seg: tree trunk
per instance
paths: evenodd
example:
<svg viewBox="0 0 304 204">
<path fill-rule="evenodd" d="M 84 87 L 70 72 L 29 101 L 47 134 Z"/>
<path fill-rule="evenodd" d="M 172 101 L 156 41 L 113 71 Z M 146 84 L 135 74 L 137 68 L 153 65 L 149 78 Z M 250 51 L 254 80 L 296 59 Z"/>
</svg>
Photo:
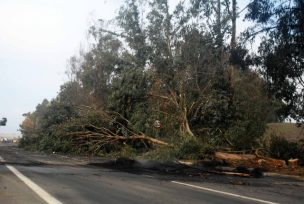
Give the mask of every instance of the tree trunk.
<svg viewBox="0 0 304 204">
<path fill-rule="evenodd" d="M 232 31 L 231 42 L 230 44 L 232 52 L 234 49 L 235 51 L 236 43 L 236 23 L 237 15 L 236 11 L 237 13 L 237 7 L 236 9 L 237 4 L 236 0 L 232 0 L 232 17 L 231 15 L 232 23 Z"/>
<path fill-rule="evenodd" d="M 217 15 L 216 19 L 217 25 L 217 44 L 220 50 L 222 49 L 223 43 L 222 29 L 221 20 L 222 20 L 221 13 L 222 15 L 221 10 L 221 0 L 217 0 L 217 13 L 216 11 Z"/>
<path fill-rule="evenodd" d="M 222 24 L 222 15 L 221 4 L 221 0 L 217 0 L 216 15 L 216 25 L 217 23 L 216 32 L 217 32 L 216 37 L 216 41 L 218 48 L 218 52 L 219 64 L 218 71 L 220 74 L 223 70 L 223 41 Z"/>
<path fill-rule="evenodd" d="M 187 110 L 188 109 L 184 108 L 183 115 L 182 130 L 182 132 L 189 136 L 194 137 L 194 135 L 192 131 L 191 130 L 188 119 L 187 114 Z"/>
</svg>

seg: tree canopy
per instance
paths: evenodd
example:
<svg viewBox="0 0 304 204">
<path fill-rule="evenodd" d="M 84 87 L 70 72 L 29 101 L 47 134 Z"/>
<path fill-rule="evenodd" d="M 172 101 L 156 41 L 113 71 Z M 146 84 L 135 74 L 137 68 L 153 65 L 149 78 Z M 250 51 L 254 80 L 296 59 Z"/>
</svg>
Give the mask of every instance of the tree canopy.
<svg viewBox="0 0 304 204">
<path fill-rule="evenodd" d="M 281 121 L 290 116 L 303 122 L 303 1 L 298 0 L 282 2 L 274 0 L 270 1 L 252 0 L 247 7 L 245 20 L 253 21 L 254 25 L 240 35 L 236 34 L 237 23 L 240 13 L 236 0 L 196 0 L 182 1 L 172 10 L 167 0 L 152 0 L 148 1 L 126 0 L 113 21 L 117 29 L 111 30 L 103 20 L 89 28 L 89 33 L 93 40 L 90 49 L 71 58 L 68 71 L 71 80 L 63 84 L 57 97 L 51 101 L 43 101 L 33 113 L 27 114 L 21 128 L 24 137 L 22 145 L 31 142 L 42 149 L 55 149 L 62 151 L 82 151 L 95 153 L 115 151 L 121 151 L 125 144 L 136 149 L 149 149 L 157 145 L 163 145 L 180 148 L 179 157 L 183 157 L 183 153 L 186 147 L 192 149 L 197 156 L 202 149 L 195 147 L 207 144 L 216 147 L 224 147 L 238 150 L 258 147 L 267 123 Z M 257 54 L 247 49 L 246 42 L 260 34 L 263 37 Z M 161 124 L 157 129 L 153 124 L 157 121 Z"/>
</svg>

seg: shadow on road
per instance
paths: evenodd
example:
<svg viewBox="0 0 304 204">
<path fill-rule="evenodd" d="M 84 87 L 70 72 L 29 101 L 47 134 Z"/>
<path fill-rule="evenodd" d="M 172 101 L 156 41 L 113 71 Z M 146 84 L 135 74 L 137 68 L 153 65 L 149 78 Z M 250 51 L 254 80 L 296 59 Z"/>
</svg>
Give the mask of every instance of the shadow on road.
<svg viewBox="0 0 304 204">
<path fill-rule="evenodd" d="M 89 163 L 88 166 L 98 167 L 105 168 L 113 170 L 118 171 L 141 175 L 143 174 L 148 175 L 152 175 L 160 179 L 169 180 L 176 179 L 183 180 L 200 181 L 216 183 L 227 183 L 237 185 L 251 185 L 251 183 L 255 185 L 262 186 L 269 186 L 269 182 L 263 182 L 264 179 L 256 179 L 254 176 L 246 177 L 247 178 L 228 175 L 224 175 L 222 172 L 215 170 L 215 163 L 208 163 L 197 167 L 185 165 L 177 162 L 170 161 L 164 162 L 145 160 L 135 160 L 123 157 L 116 160 L 98 163 L 98 162 Z"/>
</svg>

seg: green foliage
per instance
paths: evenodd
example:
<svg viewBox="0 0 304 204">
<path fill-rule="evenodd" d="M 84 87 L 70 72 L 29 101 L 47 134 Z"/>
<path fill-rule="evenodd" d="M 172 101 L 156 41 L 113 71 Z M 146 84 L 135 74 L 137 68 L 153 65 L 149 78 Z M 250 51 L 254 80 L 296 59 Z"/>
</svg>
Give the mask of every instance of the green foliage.
<svg viewBox="0 0 304 204">
<path fill-rule="evenodd" d="M 104 152 L 102 152 L 98 155 L 103 156 L 108 156 L 116 158 L 124 157 L 125 158 L 130 158 L 132 159 L 136 157 L 136 156 L 141 152 L 137 150 L 128 145 L 125 145 L 123 146 L 116 151 Z"/>
<path fill-rule="evenodd" d="M 160 147 L 158 148 L 153 150 L 153 149 L 148 152 L 142 156 L 144 157 L 142 158 L 149 159 L 164 161 L 171 161 L 177 158 L 176 155 L 176 149 L 171 147 Z"/>
<path fill-rule="evenodd" d="M 136 69 L 128 70 L 121 75 L 121 77 L 118 77 L 113 80 L 112 88 L 112 92 L 109 98 L 109 109 L 120 114 L 125 118 L 132 124 L 134 129 L 138 131 L 145 132 L 150 127 L 147 123 L 148 115 L 148 110 L 147 97 L 149 86 L 148 88 L 148 83 L 149 79 L 146 73 Z"/>
<path fill-rule="evenodd" d="M 252 148 L 257 146 L 257 140 L 262 137 L 268 122 L 272 121 L 276 110 L 280 107 L 278 102 L 271 97 L 266 94 L 266 85 L 264 81 L 255 73 L 250 71 L 244 72 L 239 72 L 235 70 L 232 70 L 233 74 L 232 84 L 233 88 L 233 99 L 232 103 L 235 110 L 230 126 L 224 136 L 229 139 L 236 148 L 243 149 L 247 149 Z"/>
<path fill-rule="evenodd" d="M 107 102 L 107 98 L 109 94 L 111 86 L 112 75 L 121 71 L 126 68 L 126 62 L 122 59 L 121 54 L 121 42 L 114 36 L 107 34 L 102 33 L 100 30 L 94 30 L 98 28 L 93 27 L 90 31 L 93 36 L 95 37 L 97 42 L 89 52 L 83 54 L 83 61 L 80 66 L 81 66 L 79 73 L 78 72 L 80 82 L 77 82 L 91 95 L 89 96 L 94 96 L 96 100 L 94 102 L 95 106 L 105 106 Z"/>
<path fill-rule="evenodd" d="M 254 61 L 246 48 L 236 43 L 236 1 L 219 0 L 215 1 L 204 1 L 192 0 L 188 3 L 180 2 L 174 10 L 170 9 L 168 0 L 151 0 L 143 7 L 138 0 L 125 0 L 117 16 L 114 20 L 121 33 L 108 30 L 105 21 L 101 20 L 89 30 L 91 46 L 89 50 L 80 52 L 79 56 L 71 58 L 68 72 L 70 80 L 61 86 L 58 96 L 51 101 L 44 100 L 33 113 L 28 113 L 20 129 L 23 135 L 20 145 L 24 147 L 32 146 L 36 150 L 86 153 L 102 155 L 106 154 L 132 156 L 150 150 L 163 158 L 190 159 L 197 159 L 212 153 L 217 146 L 228 146 L 237 149 L 254 148 L 265 129 L 265 123 L 278 120 L 275 111 L 281 106 L 267 90 L 264 78 L 249 68 Z M 158 148 L 143 139 L 133 139 L 133 136 L 146 136 L 173 144 L 173 146 Z M 160 129 L 152 126 L 156 119 L 162 122 Z M 263 62 L 266 67 L 268 61 L 263 58 Z M 263 8 L 257 12 L 265 12 Z M 231 37 L 231 44 L 227 42 Z M 264 47 L 269 46 L 269 41 Z M 259 13 L 256 19 L 261 17 Z"/>
<path fill-rule="evenodd" d="M 235 148 L 236 149 L 252 149 L 258 146 L 258 139 L 262 137 L 265 130 L 266 125 L 264 121 L 256 121 L 251 118 L 249 119 L 247 119 L 236 121 L 233 124 L 225 133 L 224 137 L 229 139 L 227 139 Z"/>
<path fill-rule="evenodd" d="M 25 147 L 29 146 L 31 148 L 42 151 L 47 151 L 51 152 L 56 151 L 66 152 L 70 152 L 72 148 L 71 142 L 67 139 L 61 136 L 58 130 L 61 128 L 62 124 L 75 118 L 79 117 L 77 111 L 72 107 L 68 105 L 60 103 L 57 99 L 50 102 L 45 100 L 36 107 L 36 111 L 31 114 L 27 114 L 26 118 L 23 123 L 20 127 L 23 136 L 20 142 L 20 147 Z"/>
<path fill-rule="evenodd" d="M 277 158 L 282 159 L 286 161 L 290 159 L 299 159 L 301 163 L 304 163 L 304 142 L 302 141 L 298 142 L 290 142 L 283 137 L 273 135 L 270 141 L 269 150 L 270 156 Z"/>
<path fill-rule="evenodd" d="M 271 97 L 266 94 L 265 83 L 255 72 L 249 71 L 240 71 L 232 67 L 227 70 L 226 76 L 219 78 L 219 82 L 214 84 L 212 89 L 209 93 L 209 95 L 205 95 L 191 115 L 191 125 L 195 132 L 195 134 L 203 138 L 207 136 L 213 144 L 220 145 L 226 145 L 231 146 L 236 149 L 249 149 L 255 147 L 259 138 L 263 135 L 267 123 L 276 119 L 275 114 L 276 109 L 279 107 L 276 101 Z"/>
<path fill-rule="evenodd" d="M 262 71 L 268 84 L 270 93 L 274 94 L 277 99 L 283 101 L 283 105 L 278 112 L 282 121 L 289 115 L 300 122 L 303 121 L 303 90 L 301 90 L 304 84 L 303 82 L 304 64 L 304 48 L 303 43 L 304 35 L 304 31 L 303 27 L 304 23 L 304 4 L 303 0 L 297 0 L 285 1 L 273 0 L 269 1 L 265 0 L 252 0 L 248 7 L 248 11 L 246 18 L 256 22 L 256 25 L 252 28 L 248 29 L 245 35 L 247 39 L 253 38 L 262 33 L 264 36 L 259 48 L 259 54 L 258 59 Z"/>
<path fill-rule="evenodd" d="M 216 150 L 216 147 L 201 140 L 196 138 L 191 138 L 185 137 L 175 141 L 175 143 L 174 147 L 161 147 L 156 149 L 149 152 L 144 155 L 145 158 L 151 158 L 153 159 L 166 161 L 171 160 L 187 159 L 192 160 L 207 158 L 213 154 Z"/>
<path fill-rule="evenodd" d="M 182 159 L 189 158 L 196 158 L 200 155 L 201 147 L 201 143 L 199 142 L 195 139 L 188 139 L 188 136 L 186 139 L 182 140 L 178 147 L 177 157 Z"/>
<path fill-rule="evenodd" d="M 187 138 L 183 138 L 179 144 L 177 146 L 176 153 L 176 157 L 179 159 L 199 159 L 203 157 L 206 157 L 206 155 L 214 153 L 213 152 L 213 148 L 209 145 L 205 144 L 201 141 L 199 139 L 186 137 Z"/>
<path fill-rule="evenodd" d="M 142 20 L 140 17 L 140 13 L 138 6 L 139 2 L 135 0 L 126 0 L 125 5 L 120 8 L 119 14 L 117 18 L 119 25 L 123 28 L 125 32 L 126 38 L 125 38 L 128 43 L 129 47 L 135 51 L 134 58 L 133 58 L 136 64 L 136 66 L 143 68 L 145 65 L 148 58 L 149 48 L 146 44 L 146 35 L 144 31 L 142 29 L 140 24 Z"/>
</svg>

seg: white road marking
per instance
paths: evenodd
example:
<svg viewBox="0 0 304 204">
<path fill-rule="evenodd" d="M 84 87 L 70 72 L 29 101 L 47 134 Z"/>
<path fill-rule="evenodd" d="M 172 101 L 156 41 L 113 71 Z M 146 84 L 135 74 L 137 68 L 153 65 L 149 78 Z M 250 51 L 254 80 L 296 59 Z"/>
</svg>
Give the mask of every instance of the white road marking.
<svg viewBox="0 0 304 204">
<path fill-rule="evenodd" d="M 25 176 L 15 168 L 13 166 L 9 165 L 4 165 L 13 173 L 22 181 L 31 189 L 41 198 L 49 204 L 62 204 L 62 202 L 61 202 L 55 198 L 39 186 L 35 183 Z M 5 161 L 0 155 L 0 162 L 5 162 Z"/>
<path fill-rule="evenodd" d="M 5 162 L 5 161 L 0 155 L 0 162 Z"/>
<path fill-rule="evenodd" d="M 217 193 L 221 194 L 235 197 L 244 199 L 249 200 L 255 201 L 260 203 L 273 204 L 280 204 L 278 203 L 272 202 L 264 200 L 254 198 L 240 195 L 226 192 L 213 189 L 199 186 L 194 185 L 181 182 L 174 181 L 170 181 L 173 183 L 186 186 L 199 189 L 206 191 L 213 192 L 213 193 Z"/>
</svg>

